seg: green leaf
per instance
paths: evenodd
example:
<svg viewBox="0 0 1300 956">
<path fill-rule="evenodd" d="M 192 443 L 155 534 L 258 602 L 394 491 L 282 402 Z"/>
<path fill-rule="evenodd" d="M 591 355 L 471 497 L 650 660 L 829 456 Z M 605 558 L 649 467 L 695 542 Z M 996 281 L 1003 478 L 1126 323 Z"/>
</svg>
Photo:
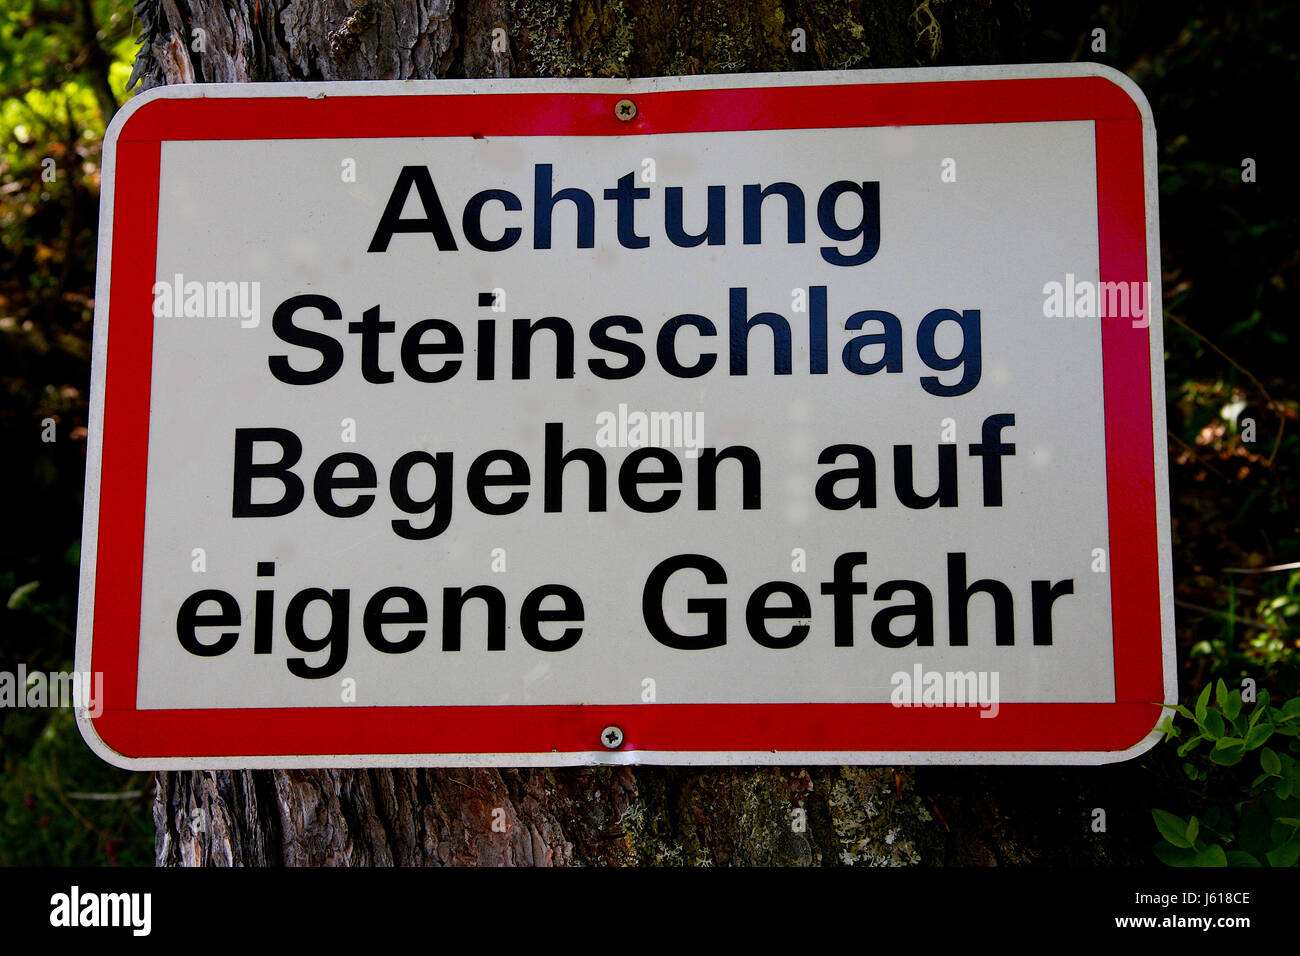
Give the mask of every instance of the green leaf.
<svg viewBox="0 0 1300 956">
<path fill-rule="evenodd" d="M 1178 848 L 1165 843 L 1154 846 L 1154 854 L 1159 860 L 1167 865 L 1177 867 L 1189 867 L 1195 865 L 1196 852 L 1189 848 Z"/>
<path fill-rule="evenodd" d="M 1223 680 L 1219 679 L 1215 683 L 1214 687 L 1215 701 L 1220 710 L 1226 711 L 1227 691 L 1226 686 Z"/>
<path fill-rule="evenodd" d="M 1272 794 L 1263 794 L 1264 807 L 1267 811 L 1271 822 L 1279 817 L 1284 817 L 1300 816 L 1300 797 L 1288 798 L 1280 798 Z"/>
<path fill-rule="evenodd" d="M 1216 843 L 1196 852 L 1192 865 L 1200 867 L 1224 867 L 1228 865 L 1227 856 L 1223 848 Z"/>
<path fill-rule="evenodd" d="M 1291 716 L 1295 716 L 1300 715 L 1300 697 L 1296 697 L 1286 702 L 1281 708 L 1284 714 Z"/>
<path fill-rule="evenodd" d="M 1185 837 L 1189 844 L 1194 846 L 1199 832 L 1199 822 L 1196 816 L 1194 815 L 1190 817 L 1185 833 Z"/>
<path fill-rule="evenodd" d="M 1300 860 L 1300 840 L 1292 840 L 1279 847 L 1267 852 L 1266 857 L 1271 865 L 1275 867 L 1292 867 Z"/>
<path fill-rule="evenodd" d="M 1219 740 L 1209 755 L 1211 760 L 1218 764 L 1225 766 L 1231 766 L 1240 762 L 1244 755 L 1244 742 L 1240 738 L 1226 737 Z"/>
<path fill-rule="evenodd" d="M 1279 775 L 1281 768 L 1281 758 L 1271 749 L 1265 746 L 1260 753 L 1260 760 L 1262 769 L 1269 775 L 1274 776 Z"/>
<path fill-rule="evenodd" d="M 1220 707 L 1229 719 L 1235 721 L 1242 710 L 1242 702 L 1240 690 L 1234 690 L 1227 695 L 1226 699 L 1220 703 Z"/>
<path fill-rule="evenodd" d="M 1205 735 L 1211 739 L 1216 740 L 1224 736 L 1225 731 L 1225 727 L 1223 719 L 1219 713 L 1215 711 L 1207 711 L 1200 723 L 1200 725 Z"/>
<path fill-rule="evenodd" d="M 1200 735 L 1192 738 L 1180 745 L 1177 751 L 1179 756 L 1185 756 L 1200 743 L 1203 738 Z"/>
<path fill-rule="evenodd" d="M 1190 720 L 1195 720 L 1193 713 L 1187 708 L 1181 705 L 1175 705 L 1173 709 L 1179 714 Z"/>
<path fill-rule="evenodd" d="M 1180 848 L 1189 849 L 1193 846 L 1193 841 L 1186 838 L 1186 834 L 1189 824 L 1176 815 L 1159 809 L 1152 809 L 1152 815 L 1158 830 L 1168 843 Z"/>
<path fill-rule="evenodd" d="M 1250 729 L 1245 739 L 1245 750 L 1251 750 L 1256 749 L 1264 744 L 1273 733 L 1273 727 L 1268 724 L 1261 724 Z"/>
<path fill-rule="evenodd" d="M 1262 867 L 1261 863 L 1255 856 L 1240 850 L 1231 850 L 1227 852 L 1227 865 L 1234 867 Z"/>
<path fill-rule="evenodd" d="M 1211 693 L 1211 686 L 1207 684 L 1199 696 L 1195 706 L 1195 719 L 1199 725 L 1204 721 L 1210 693 Z"/>
</svg>

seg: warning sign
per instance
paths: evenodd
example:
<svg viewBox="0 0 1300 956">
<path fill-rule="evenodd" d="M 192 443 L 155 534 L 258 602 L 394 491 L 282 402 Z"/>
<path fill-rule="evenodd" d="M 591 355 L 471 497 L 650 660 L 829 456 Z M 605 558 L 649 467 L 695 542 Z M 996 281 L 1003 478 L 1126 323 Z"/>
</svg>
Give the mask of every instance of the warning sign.
<svg viewBox="0 0 1300 956">
<path fill-rule="evenodd" d="M 103 712 L 80 715 L 84 736 L 106 760 L 131 767 L 199 767 L 629 763 L 1103 762 L 1149 747 L 1162 702 L 1175 700 L 1168 532 L 1152 119 L 1144 97 L 1122 74 L 1094 65 L 1055 66 L 614 80 L 174 86 L 137 96 L 110 128 L 105 155 L 78 669 L 103 674 Z"/>
</svg>

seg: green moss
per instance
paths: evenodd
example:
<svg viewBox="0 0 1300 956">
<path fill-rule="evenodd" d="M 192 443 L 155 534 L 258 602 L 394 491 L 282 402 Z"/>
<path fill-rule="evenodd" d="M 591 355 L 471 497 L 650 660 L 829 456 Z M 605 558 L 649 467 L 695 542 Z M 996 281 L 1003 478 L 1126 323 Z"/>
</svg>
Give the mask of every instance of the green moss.
<svg viewBox="0 0 1300 956">
<path fill-rule="evenodd" d="M 571 3 L 567 0 L 554 0 L 550 2 L 537 2 L 533 0 L 511 0 L 509 7 L 513 35 L 512 39 L 516 44 L 522 41 L 532 68 L 532 75 L 547 77 L 566 77 L 575 75 L 576 64 L 572 60 L 567 37 L 561 36 L 556 23 L 567 23 L 571 14 Z"/>
<path fill-rule="evenodd" d="M 573 0 L 511 0 L 509 8 L 514 41 L 523 45 L 534 75 L 546 77 L 626 77 L 633 46 L 633 20 L 624 0 L 618 0 L 598 10 L 592 3 L 580 0 L 576 8 Z"/>
<path fill-rule="evenodd" d="M 805 772 L 788 775 L 779 768 L 739 768 L 727 773 L 687 774 L 674 771 L 639 773 L 637 797 L 620 816 L 615 828 L 622 836 L 626 850 L 618 855 L 625 862 L 651 866 L 804 865 L 820 861 L 820 854 L 811 841 L 813 834 L 793 832 L 791 810 L 811 791 L 812 781 Z"/>
<path fill-rule="evenodd" d="M 809 6 L 809 19 L 813 26 L 809 31 L 809 38 L 824 67 L 831 69 L 852 69 L 865 66 L 869 62 L 871 49 L 866 40 L 866 31 L 863 25 L 843 3 L 832 0 L 817 0 Z"/>
<path fill-rule="evenodd" d="M 888 774 L 872 768 L 845 767 L 833 783 L 828 800 L 835 837 L 838 842 L 839 862 L 846 865 L 893 866 L 918 864 L 922 859 L 920 846 L 929 814 L 922 821 L 920 814 L 922 801 L 919 796 L 906 791 L 900 800 L 888 781 Z"/>
<path fill-rule="evenodd" d="M 617 0 L 612 9 L 615 19 L 615 28 L 608 44 L 608 49 L 591 75 L 611 77 L 627 76 L 628 64 L 633 48 L 633 22 L 624 0 Z"/>
</svg>

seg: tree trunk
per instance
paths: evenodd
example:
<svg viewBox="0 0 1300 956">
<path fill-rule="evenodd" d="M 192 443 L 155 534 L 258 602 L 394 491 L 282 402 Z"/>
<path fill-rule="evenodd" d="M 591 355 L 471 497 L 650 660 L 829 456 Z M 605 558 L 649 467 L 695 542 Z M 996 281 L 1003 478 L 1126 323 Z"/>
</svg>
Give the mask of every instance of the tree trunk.
<svg viewBox="0 0 1300 956">
<path fill-rule="evenodd" d="M 885 768 L 645 768 L 612 769 L 340 770 L 158 773 L 155 805 L 156 855 L 159 865 L 416 865 L 980 863 L 1024 862 L 1036 856 L 978 789 L 945 816 L 932 797 L 917 793 L 914 771 Z M 402 0 L 253 0 L 231 5 L 212 0 L 137 0 L 135 12 L 144 30 L 133 77 L 145 87 L 171 83 L 533 76 L 625 76 L 909 66 L 1022 60 L 1027 15 L 1017 5 L 901 0 L 865 4 L 851 0 L 707 0 L 681 4 L 646 0 Z M 508 51 L 492 52 L 495 28 L 506 30 Z M 794 29 L 805 30 L 806 50 L 791 49 Z"/>
</svg>

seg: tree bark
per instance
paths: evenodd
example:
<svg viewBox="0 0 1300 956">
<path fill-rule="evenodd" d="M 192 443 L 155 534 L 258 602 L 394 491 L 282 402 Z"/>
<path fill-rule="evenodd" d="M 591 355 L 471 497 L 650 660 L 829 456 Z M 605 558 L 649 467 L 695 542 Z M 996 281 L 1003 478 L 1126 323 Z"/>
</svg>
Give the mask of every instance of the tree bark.
<svg viewBox="0 0 1300 956">
<path fill-rule="evenodd" d="M 86 75 L 94 92 L 105 127 L 111 121 L 118 107 L 109 79 L 111 59 L 100 40 L 98 27 L 91 0 L 78 0 L 76 8 L 76 26 L 83 49 L 86 63 Z"/>
<path fill-rule="evenodd" d="M 872 864 L 1028 862 L 1037 852 L 1009 829 L 989 799 L 975 792 L 943 814 L 932 796 L 918 794 L 913 770 L 872 767 L 643 769 L 206 771 L 158 773 L 156 780 L 156 858 L 159 865 L 261 865 Z M 898 0 L 865 4 L 858 0 L 706 0 L 686 4 L 642 0 L 264 0 L 138 0 L 134 10 L 143 30 L 133 78 L 146 87 L 171 83 L 533 76 L 631 76 L 912 66 L 946 63 L 1015 61 L 1022 58 L 1028 16 L 1014 4 Z M 507 51 L 493 52 L 495 29 L 505 30 Z M 791 35 L 805 30 L 806 49 L 798 51 Z"/>
</svg>

